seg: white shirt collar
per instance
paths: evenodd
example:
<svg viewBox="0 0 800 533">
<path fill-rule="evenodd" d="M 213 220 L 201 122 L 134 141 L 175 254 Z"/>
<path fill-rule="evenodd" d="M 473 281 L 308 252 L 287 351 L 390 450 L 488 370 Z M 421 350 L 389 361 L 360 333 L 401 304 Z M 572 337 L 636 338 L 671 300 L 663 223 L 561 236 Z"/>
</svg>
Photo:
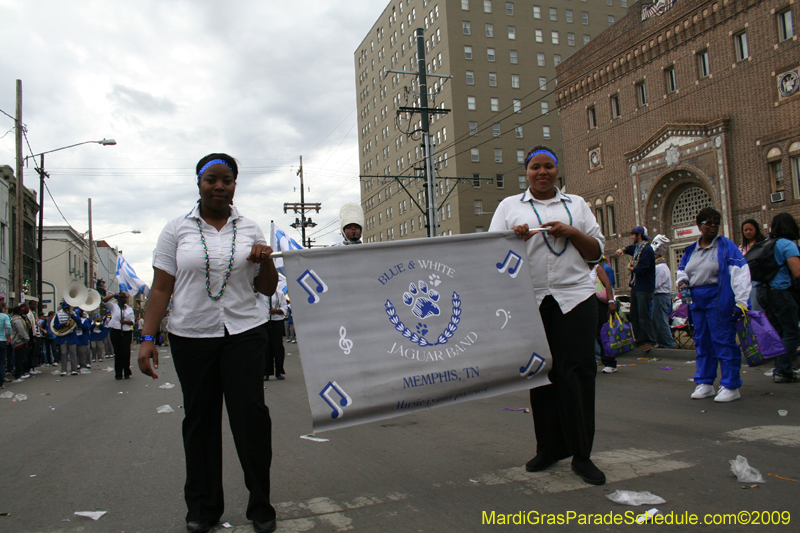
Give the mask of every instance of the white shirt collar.
<svg viewBox="0 0 800 533">
<path fill-rule="evenodd" d="M 198 201 L 195 205 L 193 209 L 184 217 L 189 218 L 199 219 L 201 218 L 199 210 L 200 210 L 200 202 Z M 242 217 L 235 205 L 230 204 L 231 213 L 228 222 L 238 219 Z"/>
<path fill-rule="evenodd" d="M 539 200 L 534 197 L 531 193 L 529 188 L 524 192 L 520 200 L 522 202 L 528 202 L 532 200 L 537 202 L 548 203 L 562 200 L 568 202 L 573 202 L 570 196 L 561 192 L 558 187 L 554 187 L 556 194 L 552 199 L 548 200 Z"/>
</svg>

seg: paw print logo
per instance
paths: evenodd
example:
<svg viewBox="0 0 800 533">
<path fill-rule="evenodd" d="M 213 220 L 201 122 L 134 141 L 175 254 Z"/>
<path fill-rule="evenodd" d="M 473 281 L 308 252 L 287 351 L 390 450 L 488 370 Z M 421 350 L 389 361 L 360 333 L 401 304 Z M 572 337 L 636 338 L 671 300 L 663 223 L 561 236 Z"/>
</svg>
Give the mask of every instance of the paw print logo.
<svg viewBox="0 0 800 533">
<path fill-rule="evenodd" d="M 440 313 L 440 307 L 436 304 L 440 297 L 439 293 L 433 289 L 429 289 L 425 282 L 420 280 L 416 286 L 413 282 L 409 286 L 409 290 L 403 294 L 403 300 L 404 304 L 412 308 L 413 314 L 418 318 L 423 320 L 431 316 L 438 316 Z"/>
<path fill-rule="evenodd" d="M 427 326 L 422 323 L 418 323 L 416 327 L 417 335 L 418 333 L 421 337 L 427 334 L 428 330 Z"/>
<path fill-rule="evenodd" d="M 429 279 L 430 283 L 434 286 L 438 286 L 441 282 L 441 281 L 440 277 L 436 274 L 430 274 Z"/>
</svg>

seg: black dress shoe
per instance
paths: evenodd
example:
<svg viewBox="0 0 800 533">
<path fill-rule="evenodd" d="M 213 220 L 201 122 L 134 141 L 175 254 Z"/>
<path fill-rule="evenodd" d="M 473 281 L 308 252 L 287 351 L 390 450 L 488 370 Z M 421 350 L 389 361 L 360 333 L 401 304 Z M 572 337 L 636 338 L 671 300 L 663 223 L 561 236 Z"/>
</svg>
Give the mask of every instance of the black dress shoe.
<svg viewBox="0 0 800 533">
<path fill-rule="evenodd" d="M 277 380 L 283 380 L 286 378 L 281 374 L 277 374 L 276 377 Z"/>
<path fill-rule="evenodd" d="M 271 533 L 275 531 L 277 526 L 275 518 L 271 520 L 262 522 L 257 521 L 253 521 L 254 533 Z"/>
<path fill-rule="evenodd" d="M 207 520 L 199 520 L 197 521 L 191 521 L 187 523 L 187 531 L 190 533 L 207 533 L 211 530 L 212 524 Z"/>
<path fill-rule="evenodd" d="M 526 470 L 529 472 L 537 472 L 542 471 L 548 468 L 557 462 L 557 460 L 542 454 L 538 454 L 526 464 Z"/>
<path fill-rule="evenodd" d="M 601 485 L 605 484 L 606 480 L 605 474 L 596 467 L 590 459 L 580 459 L 574 456 L 572 463 L 572 470 L 587 483 L 595 485 Z"/>
</svg>

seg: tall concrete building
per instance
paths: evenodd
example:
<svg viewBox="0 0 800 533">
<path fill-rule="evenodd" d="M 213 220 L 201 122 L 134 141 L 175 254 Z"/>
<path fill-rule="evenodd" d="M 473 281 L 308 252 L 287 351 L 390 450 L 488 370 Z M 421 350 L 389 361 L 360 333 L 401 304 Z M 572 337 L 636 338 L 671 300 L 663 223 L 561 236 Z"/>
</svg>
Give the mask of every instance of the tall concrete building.
<svg viewBox="0 0 800 533">
<path fill-rule="evenodd" d="M 555 67 L 627 13 L 628 0 L 544 0 L 522 1 L 480 0 L 393 0 L 384 10 L 354 54 L 355 61 L 360 149 L 361 199 L 365 214 L 364 242 L 425 237 L 425 187 L 421 177 L 422 157 L 419 114 L 399 113 L 400 108 L 419 106 L 417 76 L 389 71 L 417 71 L 415 28 L 424 28 L 427 73 L 453 78 L 428 77 L 429 108 L 451 111 L 431 115 L 430 130 L 435 146 L 439 235 L 486 231 L 499 201 L 526 188 L 523 165 L 524 154 L 534 145 L 545 144 L 561 153 L 561 136 L 555 102 Z"/>
</svg>

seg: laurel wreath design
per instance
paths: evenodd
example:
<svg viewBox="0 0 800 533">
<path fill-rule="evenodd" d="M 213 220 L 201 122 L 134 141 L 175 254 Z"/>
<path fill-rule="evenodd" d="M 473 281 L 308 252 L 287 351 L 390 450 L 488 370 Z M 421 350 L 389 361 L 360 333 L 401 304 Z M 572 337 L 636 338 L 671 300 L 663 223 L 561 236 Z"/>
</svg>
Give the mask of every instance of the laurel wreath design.
<svg viewBox="0 0 800 533">
<path fill-rule="evenodd" d="M 450 338 L 452 338 L 460 322 L 461 308 L 461 299 L 457 293 L 453 291 L 452 302 L 453 309 L 450 321 L 443 332 L 438 337 L 437 342 L 433 343 L 429 341 L 423 336 L 419 335 L 408 328 L 404 324 L 397 315 L 395 307 L 388 299 L 385 305 L 387 314 L 395 329 L 400 332 L 405 337 L 422 347 L 427 346 L 434 346 L 447 343 Z"/>
</svg>

